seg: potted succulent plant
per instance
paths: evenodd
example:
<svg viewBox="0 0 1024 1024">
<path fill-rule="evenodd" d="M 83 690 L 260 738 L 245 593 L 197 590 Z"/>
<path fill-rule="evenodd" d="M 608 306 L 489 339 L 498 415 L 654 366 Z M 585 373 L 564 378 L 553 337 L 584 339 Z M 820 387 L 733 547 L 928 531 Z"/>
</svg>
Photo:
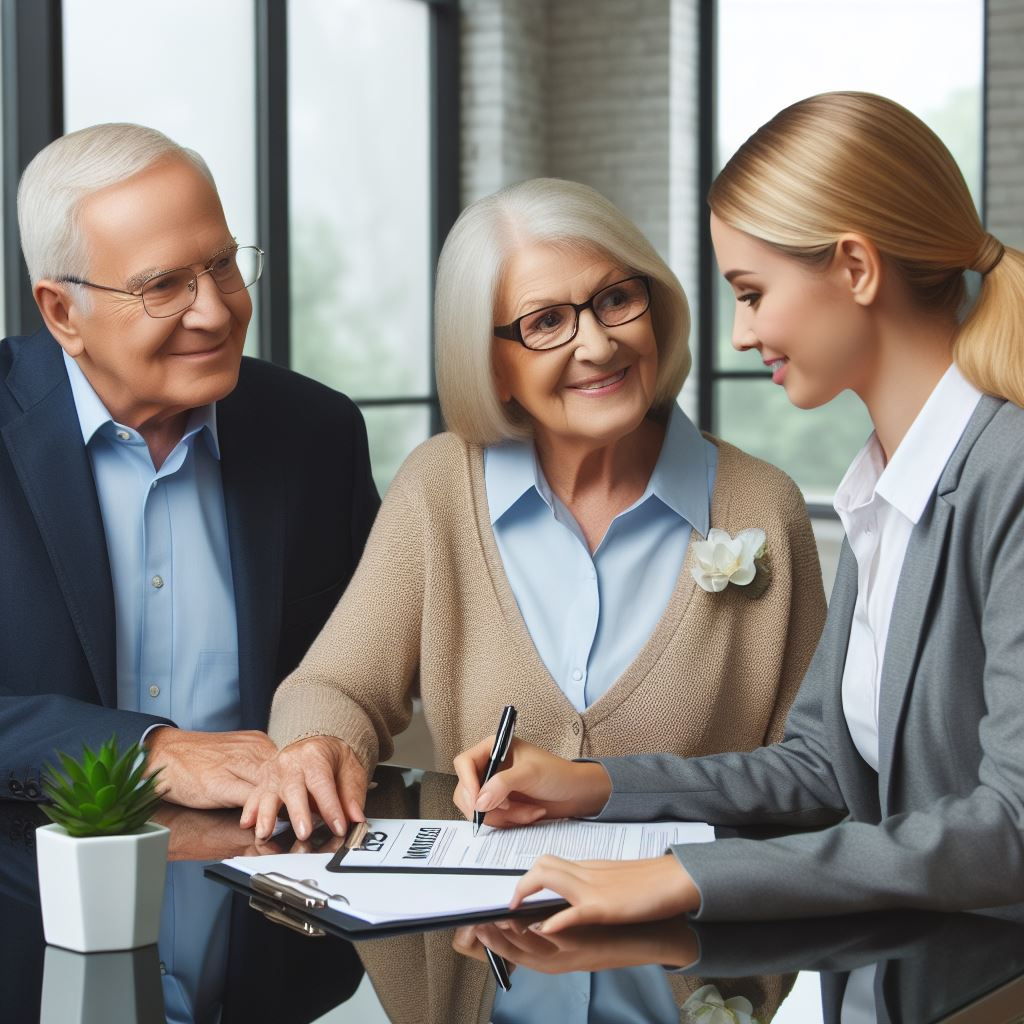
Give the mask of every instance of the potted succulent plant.
<svg viewBox="0 0 1024 1024">
<path fill-rule="evenodd" d="M 147 821 L 160 799 L 155 790 L 156 773 L 146 778 L 146 753 L 135 743 L 120 755 L 115 735 L 95 753 L 85 745 L 81 761 L 59 752 L 63 773 L 48 765 L 43 776 L 44 791 L 52 802 L 41 808 L 54 822 L 37 829 L 36 843 L 44 933 L 48 943 L 80 952 L 132 949 L 157 942 L 166 868 L 169 832 L 164 826 Z"/>
</svg>

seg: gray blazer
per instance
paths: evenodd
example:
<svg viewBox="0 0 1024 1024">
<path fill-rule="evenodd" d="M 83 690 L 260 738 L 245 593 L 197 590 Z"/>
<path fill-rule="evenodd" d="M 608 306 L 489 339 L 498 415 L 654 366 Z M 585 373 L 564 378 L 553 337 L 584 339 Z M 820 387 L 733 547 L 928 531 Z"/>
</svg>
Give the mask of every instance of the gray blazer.
<svg viewBox="0 0 1024 1024">
<path fill-rule="evenodd" d="M 702 892 L 701 920 L 734 920 L 814 916 L 902 907 L 952 911 L 1024 901 L 1024 409 L 984 396 L 944 470 L 932 498 L 911 537 L 896 593 L 880 687 L 878 774 L 862 760 L 849 735 L 842 707 L 841 684 L 857 588 L 856 562 L 848 544 L 844 544 L 824 632 L 788 718 L 783 741 L 754 751 L 688 759 L 665 755 L 600 759 L 610 773 L 614 791 L 600 818 L 607 820 L 698 819 L 726 825 L 769 823 L 795 827 L 826 826 L 819 831 L 763 840 L 736 838 L 672 849 Z"/>
</svg>

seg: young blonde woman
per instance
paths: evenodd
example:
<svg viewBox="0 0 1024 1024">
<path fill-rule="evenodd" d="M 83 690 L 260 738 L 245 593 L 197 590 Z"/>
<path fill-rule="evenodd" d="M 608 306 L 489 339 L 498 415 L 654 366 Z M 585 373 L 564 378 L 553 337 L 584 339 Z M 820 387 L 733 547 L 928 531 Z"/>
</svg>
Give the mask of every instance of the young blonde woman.
<svg viewBox="0 0 1024 1024">
<path fill-rule="evenodd" d="M 709 195 L 717 263 L 736 294 L 734 346 L 758 351 L 794 404 L 810 409 L 851 388 L 864 401 L 876 429 L 837 490 L 836 505 L 847 532 L 824 634 L 787 721 L 783 742 L 756 751 L 684 760 L 664 755 L 569 764 L 525 743 L 514 747 L 511 766 L 481 790 L 477 781 L 486 741 L 458 758 L 460 808 L 486 810 L 493 825 L 557 814 L 624 819 L 691 818 L 725 824 L 757 822 L 828 828 L 762 842 L 733 838 L 634 863 L 541 861 L 522 881 L 516 898 L 549 886 L 573 905 L 539 927 L 550 932 L 578 922 L 640 920 L 689 911 L 706 920 L 807 916 L 900 907 L 952 910 L 990 907 L 1024 900 L 1024 352 L 1024 256 L 985 232 L 953 157 L 921 121 L 893 101 L 862 93 L 832 93 L 804 100 L 781 112 L 752 136 L 723 169 Z M 980 293 L 965 317 L 965 270 L 981 275 Z"/>
</svg>

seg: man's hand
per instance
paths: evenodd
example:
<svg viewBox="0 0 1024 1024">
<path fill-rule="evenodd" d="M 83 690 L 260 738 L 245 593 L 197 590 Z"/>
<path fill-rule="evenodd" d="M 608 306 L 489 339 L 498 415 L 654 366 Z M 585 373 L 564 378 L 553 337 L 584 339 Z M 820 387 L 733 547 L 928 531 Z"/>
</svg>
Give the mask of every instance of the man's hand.
<svg viewBox="0 0 1024 1024">
<path fill-rule="evenodd" d="M 221 860 L 239 856 L 256 856 L 285 853 L 333 853 L 344 841 L 324 829 L 318 829 L 308 840 L 289 842 L 286 835 L 279 835 L 264 843 L 256 840 L 251 829 L 242 829 L 239 825 L 237 812 L 233 810 L 194 810 L 164 802 L 159 806 L 152 820 L 170 829 L 168 861 L 198 861 Z"/>
<path fill-rule="evenodd" d="M 276 752 L 276 747 L 266 734 L 258 731 L 206 732 L 181 730 L 170 726 L 152 730 L 145 742 L 151 771 L 162 768 L 155 790 L 166 800 L 190 808 L 205 809 L 242 806 L 247 800 L 262 767 Z"/>
<path fill-rule="evenodd" d="M 518 739 L 514 740 L 505 762 L 508 767 L 497 773 L 481 789 L 480 781 L 488 763 L 494 740 L 493 735 L 457 756 L 453 763 L 460 781 L 452 800 L 469 820 L 474 811 L 487 812 L 486 824 L 498 827 L 529 824 L 544 818 L 589 817 L 597 814 L 606 803 L 611 792 L 610 778 L 601 764 L 571 762 L 551 754 L 534 745 Z"/>
<path fill-rule="evenodd" d="M 676 856 L 668 854 L 652 859 L 617 861 L 590 861 L 574 862 L 548 855 L 539 858 L 532 869 L 518 881 L 509 909 L 516 909 L 527 896 L 549 888 L 572 905 L 535 926 L 541 935 L 550 935 L 570 927 L 632 923 L 663 919 L 696 910 L 700 907 L 700 892 Z"/>
<path fill-rule="evenodd" d="M 257 783 L 245 802 L 240 820 L 241 828 L 255 827 L 257 839 L 267 839 L 273 830 L 280 807 L 285 805 L 294 833 L 299 840 L 305 840 L 312 831 L 311 797 L 320 816 L 336 835 L 345 835 L 348 820 L 365 820 L 363 810 L 368 784 L 367 771 L 345 741 L 331 736 L 315 736 L 299 740 L 284 748 L 262 766 Z"/>
</svg>

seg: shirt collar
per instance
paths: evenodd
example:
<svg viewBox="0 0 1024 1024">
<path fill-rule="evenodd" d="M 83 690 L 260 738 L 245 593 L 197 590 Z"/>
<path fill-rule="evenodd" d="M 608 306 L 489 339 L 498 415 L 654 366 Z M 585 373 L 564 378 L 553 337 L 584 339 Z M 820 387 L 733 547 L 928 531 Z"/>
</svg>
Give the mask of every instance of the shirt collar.
<svg viewBox="0 0 1024 1024">
<path fill-rule="evenodd" d="M 915 524 L 919 521 L 945 467 L 957 445 L 981 397 L 981 393 L 965 379 L 954 362 L 942 377 L 896 450 L 878 481 L 876 492 Z"/>
<path fill-rule="evenodd" d="M 642 504 L 649 496 L 655 496 L 704 536 L 708 533 L 710 518 L 708 475 L 708 443 L 678 405 L 673 405 L 661 450 L 647 487 L 636 505 Z M 537 460 L 532 442 L 510 441 L 487 448 L 485 452 L 485 480 L 492 526 L 528 493 L 533 490 L 550 506 L 552 502 L 550 489 Z"/>
<path fill-rule="evenodd" d="M 63 358 L 70 383 L 84 443 L 87 447 L 98 431 L 109 425 L 113 428 L 126 429 L 115 421 L 75 360 L 63 352 Z M 186 440 L 194 434 L 202 432 L 211 454 L 219 461 L 220 455 L 216 416 L 216 403 L 210 403 L 191 410 L 182 440 Z"/>
<path fill-rule="evenodd" d="M 702 536 L 707 536 L 710 524 L 710 498 L 708 481 L 710 445 L 678 405 L 673 404 L 663 445 L 644 496 L 653 494 L 685 520 Z"/>
<path fill-rule="evenodd" d="M 878 495 L 916 526 L 924 511 L 943 471 L 958 443 L 982 395 L 967 381 L 954 362 L 935 387 L 887 465 L 877 435 L 873 433 L 846 473 L 836 493 L 835 508 L 841 516 L 867 504 Z"/>
</svg>

